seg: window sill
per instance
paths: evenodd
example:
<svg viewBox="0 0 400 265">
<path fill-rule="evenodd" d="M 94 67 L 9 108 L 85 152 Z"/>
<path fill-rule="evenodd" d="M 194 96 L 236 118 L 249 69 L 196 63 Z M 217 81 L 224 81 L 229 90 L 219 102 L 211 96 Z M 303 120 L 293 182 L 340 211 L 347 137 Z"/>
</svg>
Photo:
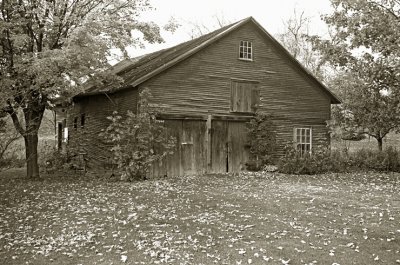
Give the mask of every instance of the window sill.
<svg viewBox="0 0 400 265">
<path fill-rule="evenodd" d="M 253 59 L 252 59 L 238 58 L 238 60 L 242 61 L 253 62 Z"/>
</svg>

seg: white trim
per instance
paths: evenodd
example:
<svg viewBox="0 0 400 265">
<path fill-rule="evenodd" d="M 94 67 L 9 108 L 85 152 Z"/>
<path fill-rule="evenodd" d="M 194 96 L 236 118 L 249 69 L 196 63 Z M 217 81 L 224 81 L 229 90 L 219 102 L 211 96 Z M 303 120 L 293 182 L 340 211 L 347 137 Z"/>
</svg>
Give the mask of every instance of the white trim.
<svg viewBox="0 0 400 265">
<path fill-rule="evenodd" d="M 294 142 L 296 150 L 297 150 L 299 144 L 302 145 L 309 146 L 309 153 L 312 154 L 312 140 L 313 142 L 312 133 L 312 127 L 295 127 L 294 130 Z M 303 132 L 304 129 L 305 137 L 305 141 L 304 143 L 302 139 L 304 136 L 302 132 Z M 309 131 L 309 138 L 307 138 L 307 131 Z M 301 154 L 303 154 L 303 150 L 299 150 Z M 300 131 L 300 135 L 299 133 Z"/>
<path fill-rule="evenodd" d="M 68 127 L 65 127 L 63 133 L 63 142 L 66 143 L 68 142 Z"/>
<path fill-rule="evenodd" d="M 249 61 L 253 61 L 253 43 L 250 41 L 245 40 L 241 40 L 239 44 L 239 59 L 242 60 Z"/>
</svg>

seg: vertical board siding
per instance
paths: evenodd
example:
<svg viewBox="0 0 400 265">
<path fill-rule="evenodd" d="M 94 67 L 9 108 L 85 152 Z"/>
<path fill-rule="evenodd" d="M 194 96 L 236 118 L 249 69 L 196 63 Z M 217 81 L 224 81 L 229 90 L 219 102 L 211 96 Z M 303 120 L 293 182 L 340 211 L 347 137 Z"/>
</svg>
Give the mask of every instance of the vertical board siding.
<svg viewBox="0 0 400 265">
<path fill-rule="evenodd" d="M 168 155 L 163 161 L 155 163 L 150 173 L 151 177 L 164 176 L 170 176 L 193 175 L 206 173 L 207 165 L 207 149 L 206 134 L 207 132 L 205 120 L 196 121 L 188 120 L 165 120 L 164 122 L 170 133 L 176 140 L 176 144 L 172 155 Z"/>
<path fill-rule="evenodd" d="M 228 130 L 229 152 L 229 161 L 228 159 L 229 167 L 229 172 L 239 172 L 245 169 L 245 165 L 249 158 L 249 153 L 246 147 L 247 135 L 246 123 L 242 122 L 238 122 L 228 121 Z"/>
<path fill-rule="evenodd" d="M 246 122 L 227 121 L 215 120 L 212 123 L 212 163 L 211 172 L 215 173 L 232 172 L 239 172 L 245 169 L 245 165 L 249 158 L 248 149 L 245 147 L 247 139 Z"/>
<path fill-rule="evenodd" d="M 227 172 L 228 158 L 227 154 L 228 142 L 227 131 L 228 133 L 228 125 L 226 121 L 212 120 L 211 139 L 211 171 L 215 173 L 220 173 Z"/>
</svg>

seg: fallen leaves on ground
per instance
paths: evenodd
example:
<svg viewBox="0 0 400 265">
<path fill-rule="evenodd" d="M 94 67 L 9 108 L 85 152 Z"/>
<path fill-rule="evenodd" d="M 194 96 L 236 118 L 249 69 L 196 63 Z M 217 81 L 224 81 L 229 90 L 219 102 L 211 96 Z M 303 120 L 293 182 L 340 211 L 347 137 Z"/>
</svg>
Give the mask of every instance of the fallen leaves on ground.
<svg viewBox="0 0 400 265">
<path fill-rule="evenodd" d="M 400 262 L 400 178 L 398 174 L 359 173 L 310 176 L 295 176 L 270 173 L 242 173 L 237 175 L 188 176 L 131 183 L 120 182 L 112 183 L 96 180 L 84 180 L 52 177 L 40 182 L 26 180 L 22 178 L 0 177 L 0 264 L 7 264 L 175 264 L 395 264 Z"/>
</svg>

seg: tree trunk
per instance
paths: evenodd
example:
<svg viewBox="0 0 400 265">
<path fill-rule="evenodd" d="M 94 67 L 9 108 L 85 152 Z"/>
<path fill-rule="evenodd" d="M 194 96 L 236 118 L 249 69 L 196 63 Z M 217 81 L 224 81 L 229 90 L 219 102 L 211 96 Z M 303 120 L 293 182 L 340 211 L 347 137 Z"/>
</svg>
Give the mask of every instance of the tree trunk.
<svg viewBox="0 0 400 265">
<path fill-rule="evenodd" d="M 381 151 L 383 150 L 383 138 L 377 138 L 378 144 L 378 150 Z"/>
<path fill-rule="evenodd" d="M 7 100 L 7 105 L 4 110 L 9 114 L 18 133 L 24 137 L 26 154 L 27 176 L 29 178 L 39 178 L 38 153 L 38 133 L 42 120 L 46 106 L 46 102 L 47 98 L 40 94 L 38 90 L 30 89 L 24 94 L 22 101 L 19 97 L 15 100 L 16 106 L 21 107 L 24 115 L 25 124 L 21 123 L 17 112 L 11 100 Z M 22 126 L 25 125 L 25 128 Z"/>
<path fill-rule="evenodd" d="M 28 178 L 38 178 L 40 177 L 39 173 L 38 158 L 38 151 L 37 153 L 38 145 L 38 134 L 36 133 L 32 133 L 25 136 L 24 135 L 26 153 L 27 175 Z"/>
</svg>

